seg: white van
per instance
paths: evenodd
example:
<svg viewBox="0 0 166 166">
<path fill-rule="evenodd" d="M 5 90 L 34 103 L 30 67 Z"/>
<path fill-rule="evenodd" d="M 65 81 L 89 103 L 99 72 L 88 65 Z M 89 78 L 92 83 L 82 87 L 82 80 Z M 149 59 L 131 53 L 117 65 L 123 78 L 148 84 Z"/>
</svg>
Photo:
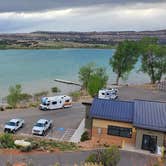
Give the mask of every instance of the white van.
<svg viewBox="0 0 166 166">
<path fill-rule="evenodd" d="M 39 108 L 42 110 L 52 110 L 56 109 L 63 108 L 71 107 L 72 105 L 72 98 L 69 96 L 54 96 L 52 97 L 44 97 L 41 99 L 41 103 Z"/>
<path fill-rule="evenodd" d="M 117 91 L 118 93 L 118 90 L 114 88 L 110 89 L 105 89 L 99 90 L 98 97 L 98 98 L 105 99 L 109 99 L 114 100 L 118 98 Z"/>
</svg>

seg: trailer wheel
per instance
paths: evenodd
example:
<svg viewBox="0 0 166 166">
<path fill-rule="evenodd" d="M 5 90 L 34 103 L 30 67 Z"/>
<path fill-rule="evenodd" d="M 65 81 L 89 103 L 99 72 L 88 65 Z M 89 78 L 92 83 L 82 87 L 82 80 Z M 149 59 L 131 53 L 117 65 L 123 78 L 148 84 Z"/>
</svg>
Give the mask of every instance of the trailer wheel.
<svg viewBox="0 0 166 166">
<path fill-rule="evenodd" d="M 42 136 L 45 136 L 45 131 L 43 131 L 42 134 Z"/>
<path fill-rule="evenodd" d="M 48 109 L 45 108 L 42 110 L 46 111 Z"/>
</svg>

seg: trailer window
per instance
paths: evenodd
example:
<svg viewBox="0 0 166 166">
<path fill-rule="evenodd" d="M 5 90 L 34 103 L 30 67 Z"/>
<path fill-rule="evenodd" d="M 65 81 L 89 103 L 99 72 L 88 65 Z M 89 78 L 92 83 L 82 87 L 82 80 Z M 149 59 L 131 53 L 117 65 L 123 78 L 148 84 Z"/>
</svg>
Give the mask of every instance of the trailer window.
<svg viewBox="0 0 166 166">
<path fill-rule="evenodd" d="M 53 105 L 56 105 L 57 103 L 57 101 L 52 102 Z"/>
</svg>

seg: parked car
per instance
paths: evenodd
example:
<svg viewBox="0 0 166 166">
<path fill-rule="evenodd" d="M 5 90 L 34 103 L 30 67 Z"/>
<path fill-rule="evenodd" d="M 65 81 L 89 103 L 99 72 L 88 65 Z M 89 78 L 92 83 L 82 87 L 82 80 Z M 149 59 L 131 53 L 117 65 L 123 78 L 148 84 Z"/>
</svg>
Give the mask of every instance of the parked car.
<svg viewBox="0 0 166 166">
<path fill-rule="evenodd" d="M 24 120 L 22 119 L 12 119 L 6 123 L 4 127 L 4 132 L 13 133 L 14 133 L 18 130 L 24 126 Z"/>
<path fill-rule="evenodd" d="M 52 110 L 56 109 L 65 108 L 72 107 L 72 98 L 69 96 L 64 96 L 60 95 L 62 96 L 45 97 L 44 96 L 41 100 L 41 103 L 39 107 L 39 109 L 44 110 Z"/>
<path fill-rule="evenodd" d="M 48 130 L 52 127 L 52 120 L 43 119 L 39 119 L 41 120 L 38 120 L 36 124 L 33 126 L 32 130 L 32 134 L 37 135 L 39 135 L 44 136 Z"/>
</svg>

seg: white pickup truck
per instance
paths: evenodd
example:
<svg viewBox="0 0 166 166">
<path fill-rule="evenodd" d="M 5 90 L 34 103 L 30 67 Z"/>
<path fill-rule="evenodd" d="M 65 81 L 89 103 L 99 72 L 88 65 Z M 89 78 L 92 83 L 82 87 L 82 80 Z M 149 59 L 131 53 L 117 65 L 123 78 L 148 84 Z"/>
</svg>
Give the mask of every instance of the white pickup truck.
<svg viewBox="0 0 166 166">
<path fill-rule="evenodd" d="M 12 119 L 6 123 L 4 127 L 4 132 L 13 133 L 17 132 L 16 131 L 24 126 L 24 120 L 22 119 Z"/>
<path fill-rule="evenodd" d="M 39 119 L 41 120 L 38 120 L 36 124 L 33 126 L 32 130 L 32 134 L 37 135 L 39 135 L 44 136 L 48 130 L 52 127 L 52 120 L 43 119 Z"/>
</svg>

